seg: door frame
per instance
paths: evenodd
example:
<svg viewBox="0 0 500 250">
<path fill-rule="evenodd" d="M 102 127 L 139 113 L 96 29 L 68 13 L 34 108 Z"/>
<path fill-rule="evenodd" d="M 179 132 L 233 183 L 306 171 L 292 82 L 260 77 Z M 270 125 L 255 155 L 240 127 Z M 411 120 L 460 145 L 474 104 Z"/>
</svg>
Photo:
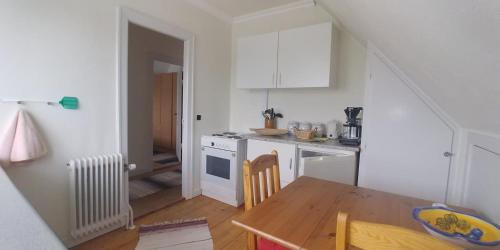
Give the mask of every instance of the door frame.
<svg viewBox="0 0 500 250">
<path fill-rule="evenodd" d="M 182 104 L 183 105 L 182 126 L 182 196 L 187 199 L 193 198 L 193 132 L 193 115 L 194 69 L 195 47 L 195 35 L 189 31 L 166 22 L 162 20 L 134 10 L 124 7 L 118 7 L 117 24 L 117 90 L 117 113 L 117 150 L 125 156 L 125 161 L 128 162 L 128 134 L 128 116 L 127 112 L 128 108 L 128 24 L 133 23 L 144 27 L 176 38 L 184 41 L 183 68 L 183 97 Z"/>
</svg>

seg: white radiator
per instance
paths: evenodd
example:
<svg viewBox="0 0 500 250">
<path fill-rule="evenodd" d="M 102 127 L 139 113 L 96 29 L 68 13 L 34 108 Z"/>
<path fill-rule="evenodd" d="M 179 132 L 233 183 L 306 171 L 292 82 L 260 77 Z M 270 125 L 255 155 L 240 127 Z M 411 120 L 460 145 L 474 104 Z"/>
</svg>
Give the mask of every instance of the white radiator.
<svg viewBox="0 0 500 250">
<path fill-rule="evenodd" d="M 71 234 L 75 239 L 88 238 L 101 232 L 110 230 L 126 224 L 129 214 L 128 197 L 128 179 L 124 172 L 125 171 L 123 158 L 121 154 L 112 154 L 100 156 L 76 159 L 69 162 L 70 194 L 70 210 Z"/>
</svg>

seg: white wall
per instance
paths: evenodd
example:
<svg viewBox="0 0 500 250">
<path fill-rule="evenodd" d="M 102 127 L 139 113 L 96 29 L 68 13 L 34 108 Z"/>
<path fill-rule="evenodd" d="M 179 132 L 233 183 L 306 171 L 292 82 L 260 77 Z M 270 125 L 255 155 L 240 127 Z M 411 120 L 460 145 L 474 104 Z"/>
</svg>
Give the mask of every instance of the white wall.
<svg viewBox="0 0 500 250">
<path fill-rule="evenodd" d="M 195 183 L 199 184 L 199 139 L 201 134 L 227 129 L 229 118 L 229 96 L 230 54 L 230 37 L 231 27 L 180 0 L 156 0 L 144 1 L 122 0 L 49 0 L 45 1 L 29 0 L 0 0 L 0 29 L 5 39 L 0 39 L 0 98 L 58 99 L 64 95 L 80 97 L 81 105 L 79 110 L 69 110 L 37 104 L 29 105 L 25 107 L 32 115 L 49 144 L 50 154 L 46 157 L 26 166 L 7 169 L 7 174 L 49 225 L 66 244 L 72 244 L 69 234 L 68 173 L 65 164 L 72 158 L 109 152 L 115 152 L 117 148 L 116 97 L 117 6 L 124 5 L 189 30 L 196 35 L 194 74 L 194 112 L 203 115 L 203 120 L 194 122 L 194 163 Z M 4 127 L 17 108 L 17 104 L 0 104 L 0 130 Z"/>
<path fill-rule="evenodd" d="M 278 127 L 285 128 L 289 120 L 317 122 L 326 122 L 333 119 L 344 121 L 345 117 L 343 109 L 348 106 L 362 106 L 364 93 L 366 48 L 352 37 L 348 32 L 336 29 L 334 33 L 334 38 L 336 58 L 334 58 L 336 65 L 336 77 L 335 86 L 328 88 L 281 89 L 273 89 L 269 91 L 269 106 L 284 114 L 284 119 L 278 119 Z M 236 88 L 235 66 L 236 60 L 236 41 L 238 37 L 247 36 L 330 21 L 328 14 L 318 7 L 310 7 L 239 23 L 233 24 L 232 52 L 231 107 L 230 128 L 235 131 L 248 132 L 248 128 L 263 127 L 264 120 L 260 113 L 266 108 L 266 90 L 248 90 Z"/>
</svg>

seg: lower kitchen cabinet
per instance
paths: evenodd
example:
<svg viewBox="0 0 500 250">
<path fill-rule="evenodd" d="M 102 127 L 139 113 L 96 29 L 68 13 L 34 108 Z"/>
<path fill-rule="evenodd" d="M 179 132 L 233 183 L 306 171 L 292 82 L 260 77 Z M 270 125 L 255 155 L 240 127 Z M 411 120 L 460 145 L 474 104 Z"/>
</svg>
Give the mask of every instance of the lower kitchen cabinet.
<svg viewBox="0 0 500 250">
<path fill-rule="evenodd" d="M 275 149 L 278 153 L 279 162 L 280 178 L 280 183 L 282 188 L 290 183 L 295 180 L 296 176 L 296 153 L 297 145 L 293 144 L 281 143 L 264 141 L 256 140 L 249 139 L 247 146 L 247 159 L 251 161 L 261 155 L 265 154 L 269 154 Z"/>
</svg>

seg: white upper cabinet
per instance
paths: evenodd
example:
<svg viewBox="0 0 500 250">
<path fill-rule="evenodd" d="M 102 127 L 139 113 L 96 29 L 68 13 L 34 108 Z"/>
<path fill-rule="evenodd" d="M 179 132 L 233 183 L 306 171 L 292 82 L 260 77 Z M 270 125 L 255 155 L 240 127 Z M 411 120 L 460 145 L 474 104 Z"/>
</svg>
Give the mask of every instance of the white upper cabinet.
<svg viewBox="0 0 500 250">
<path fill-rule="evenodd" d="M 241 38 L 237 40 L 236 79 L 238 88 L 292 88 L 315 87 L 330 87 L 332 52 L 332 23 L 328 22 L 309 26 L 254 36 Z"/>
<path fill-rule="evenodd" d="M 265 34 L 256 36 L 246 37 L 238 39 L 237 49 L 236 76 L 237 84 L 238 88 L 275 88 L 276 86 L 277 59 L 278 41 L 278 32 Z"/>
<path fill-rule="evenodd" d="M 322 23 L 322 24 L 287 30 L 279 32 L 278 75 L 278 88 L 322 87 L 329 87 L 330 81 L 332 37 L 332 23 Z"/>
</svg>

